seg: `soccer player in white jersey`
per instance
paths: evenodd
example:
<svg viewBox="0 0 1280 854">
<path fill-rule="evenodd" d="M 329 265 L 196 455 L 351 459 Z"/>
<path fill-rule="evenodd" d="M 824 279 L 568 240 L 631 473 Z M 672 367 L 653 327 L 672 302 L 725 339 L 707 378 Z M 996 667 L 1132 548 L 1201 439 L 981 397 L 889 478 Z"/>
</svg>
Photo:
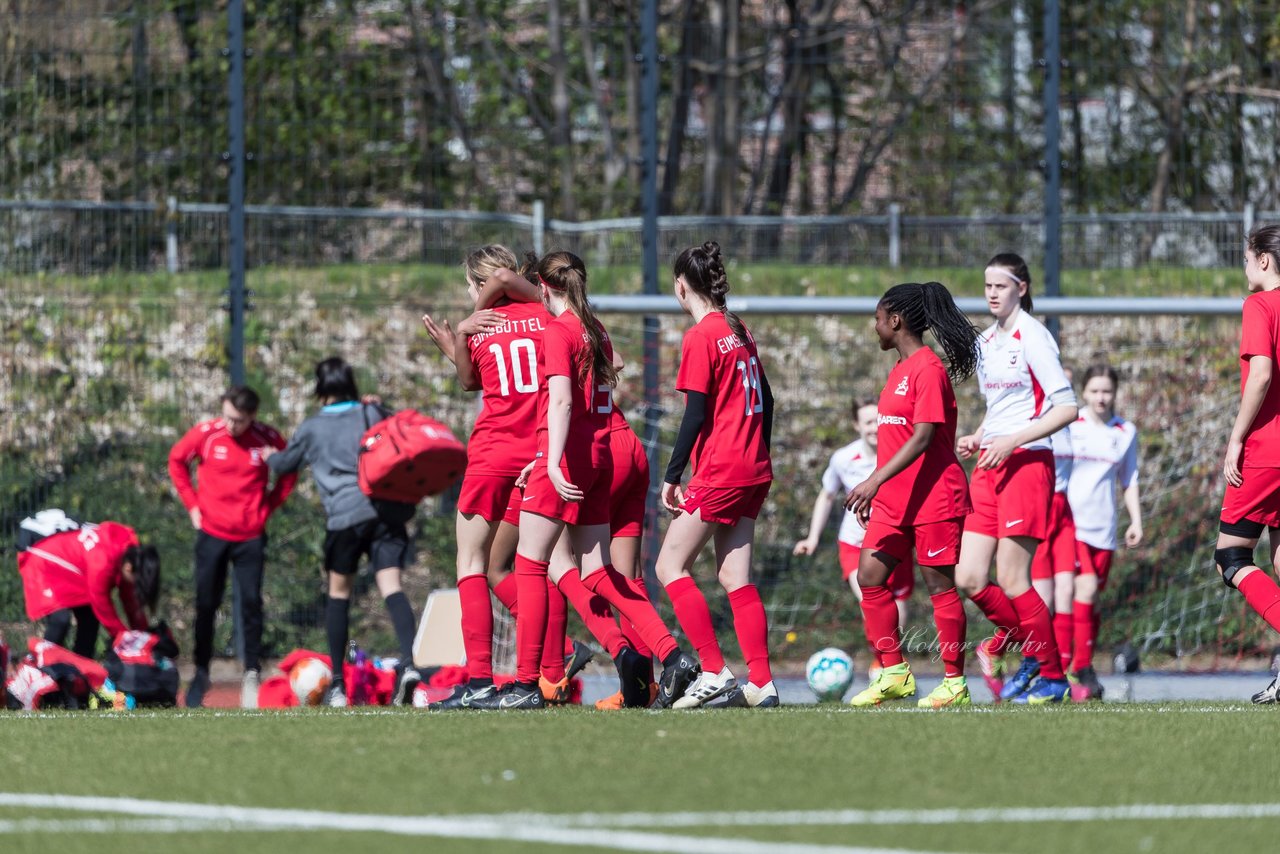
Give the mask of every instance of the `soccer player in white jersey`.
<svg viewBox="0 0 1280 854">
<path fill-rule="evenodd" d="M 855 399 L 852 409 L 854 424 L 860 438 L 834 451 L 822 478 L 822 487 L 815 501 L 807 536 L 795 544 L 793 554 L 798 555 L 814 554 L 817 550 L 821 535 L 835 506 L 842 504 L 850 489 L 866 480 L 875 469 L 877 449 L 877 401 L 871 398 Z M 863 598 L 856 579 L 865 529 L 855 513 L 845 511 L 841 519 L 838 535 L 838 554 L 844 580 L 848 583 L 859 603 Z M 905 625 L 907 617 L 907 603 L 914 589 L 914 573 L 911 563 L 898 564 L 891 575 L 888 584 L 898 610 L 900 628 Z M 873 681 L 881 666 L 879 651 L 872 645 L 873 664 L 870 675 Z"/>
<path fill-rule="evenodd" d="M 989 260 L 985 272 L 985 297 L 996 322 L 981 334 L 977 375 L 988 409 L 978 430 L 957 440 L 960 457 L 978 456 L 970 487 L 974 512 L 966 518 L 956 581 L 995 625 L 997 633 L 978 647 L 977 654 L 985 678 L 997 679 L 1005 646 L 1012 640 L 1022 641 L 1025 658 L 1016 675 L 1002 686 L 998 699 L 1034 704 L 1061 702 L 1069 693 L 1048 610 L 1030 583 L 1030 565 L 1037 546 L 1047 535 L 1054 476 L 1049 436 L 1076 419 L 1077 407 L 1073 389 L 1063 372 L 1056 342 L 1043 325 L 1031 315 L 1030 273 L 1024 260 L 1016 254 L 1002 253 Z M 995 558 L 998 586 L 989 584 L 989 566 Z"/>
<path fill-rule="evenodd" d="M 1119 482 L 1130 521 L 1124 537 L 1127 548 L 1134 548 L 1141 542 L 1143 534 L 1138 481 L 1138 443 L 1136 426 L 1115 414 L 1114 405 L 1119 376 L 1109 364 L 1094 364 L 1084 374 L 1082 391 L 1083 403 L 1082 414 L 1069 428 L 1073 462 L 1067 493 L 1076 529 L 1078 573 L 1074 581 L 1073 624 L 1074 647 L 1070 668 L 1072 700 L 1102 699 L 1102 689 L 1091 662 L 1098 629 L 1095 601 L 1106 582 L 1117 543 L 1117 509 L 1115 486 Z"/>
</svg>

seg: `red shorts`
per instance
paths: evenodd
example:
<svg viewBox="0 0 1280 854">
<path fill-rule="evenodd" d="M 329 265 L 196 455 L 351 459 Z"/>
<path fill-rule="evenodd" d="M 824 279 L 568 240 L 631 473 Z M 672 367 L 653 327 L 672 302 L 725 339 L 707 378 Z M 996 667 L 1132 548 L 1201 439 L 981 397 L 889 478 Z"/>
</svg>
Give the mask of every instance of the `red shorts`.
<svg viewBox="0 0 1280 854">
<path fill-rule="evenodd" d="M 1106 583 L 1114 554 L 1113 550 L 1099 549 L 1078 540 L 1076 544 L 1079 570 L 1082 575 L 1096 575 L 1098 583 L 1098 589 L 1102 590 Z"/>
<path fill-rule="evenodd" d="M 515 486 L 517 475 L 473 475 L 468 473 L 464 475 L 457 506 L 458 512 L 467 515 L 477 515 L 489 522 L 507 521 L 517 525 L 520 506 L 520 492 Z M 514 515 L 512 515 L 512 506 L 514 502 Z"/>
<path fill-rule="evenodd" d="M 1280 527 L 1280 468 L 1258 468 L 1241 468 L 1243 483 L 1239 488 L 1227 485 L 1223 502 L 1221 521 L 1231 523 L 1248 520 L 1262 524 L 1270 528 Z"/>
<path fill-rule="evenodd" d="M 1049 529 L 1049 514 L 1055 483 L 1053 454 L 1049 449 L 1016 449 L 1008 460 L 995 469 L 975 469 L 970 482 L 970 494 L 974 510 L 964 521 L 964 530 L 998 539 L 1008 537 L 1029 537 L 1044 541 Z"/>
<path fill-rule="evenodd" d="M 684 494 L 683 511 L 690 514 L 701 511 L 701 521 L 735 525 L 743 518 L 756 519 L 770 490 L 771 481 L 754 485 L 722 488 L 701 486 L 689 487 Z"/>
<path fill-rule="evenodd" d="M 862 548 L 883 552 L 897 559 L 900 565 L 911 566 L 913 546 L 915 553 L 915 561 L 923 566 L 951 566 L 957 564 L 964 517 L 943 521 L 901 526 L 878 522 L 873 515 L 868 524 L 864 538 Z"/>
<path fill-rule="evenodd" d="M 915 576 L 910 562 L 900 561 L 892 571 L 888 580 L 887 585 L 896 600 L 908 600 L 914 591 Z M 856 572 L 860 561 L 861 547 L 852 545 L 841 541 L 838 542 L 839 556 L 842 569 L 842 579 L 847 582 Z"/>
<path fill-rule="evenodd" d="M 613 458 L 613 467 L 610 498 L 610 525 L 612 537 L 640 537 L 643 531 L 646 501 L 650 484 L 650 477 L 648 460 L 643 447 L 633 431 L 620 429 L 611 433 L 611 451 Z"/>
<path fill-rule="evenodd" d="M 567 524 L 582 526 L 609 524 L 609 493 L 613 472 L 608 468 L 596 468 L 589 466 L 570 467 L 567 462 L 562 460 L 561 469 L 568 481 L 583 491 L 584 495 L 582 501 L 566 502 L 557 493 L 548 476 L 546 463 L 541 461 L 533 468 L 524 491 L 521 508 L 523 512 L 529 512 L 563 521 Z"/>
<path fill-rule="evenodd" d="M 1050 579 L 1058 573 L 1073 573 L 1076 569 L 1076 550 L 1075 527 L 1069 503 L 1065 492 L 1055 492 L 1051 504 L 1048 525 L 1048 536 L 1036 550 L 1031 567 L 1031 579 Z"/>
</svg>

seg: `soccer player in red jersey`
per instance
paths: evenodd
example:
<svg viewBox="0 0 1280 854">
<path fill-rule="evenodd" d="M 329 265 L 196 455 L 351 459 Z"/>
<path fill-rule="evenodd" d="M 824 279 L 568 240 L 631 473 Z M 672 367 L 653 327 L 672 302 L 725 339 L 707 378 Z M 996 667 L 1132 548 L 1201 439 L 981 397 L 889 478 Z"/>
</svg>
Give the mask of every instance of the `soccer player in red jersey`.
<svg viewBox="0 0 1280 854">
<path fill-rule="evenodd" d="M 268 517 L 287 499 L 297 479 L 297 473 L 280 475 L 269 489 L 270 471 L 259 450 L 266 445 L 282 450 L 286 442 L 275 429 L 255 421 L 260 399 L 252 389 L 235 385 L 222 395 L 222 417 L 197 424 L 171 448 L 168 461 L 169 475 L 197 533 L 195 548 L 196 607 L 194 653 L 196 673 L 184 699 L 188 707 L 199 707 L 210 684 L 208 670 L 213 650 L 214 620 L 225 590 L 228 563 L 239 581 L 244 635 L 244 672 L 241 694 L 241 707 L 256 708 L 260 669 L 262 623 L 262 589 Z M 191 466 L 195 464 L 199 486 L 192 483 Z"/>
<path fill-rule="evenodd" d="M 543 303 L 554 318 L 545 328 L 538 366 L 540 383 L 536 459 L 526 467 L 527 482 L 521 507 L 520 535 L 515 562 L 518 595 L 516 679 L 500 693 L 499 709 L 539 709 L 545 704 L 537 682 L 546 626 L 548 568 L 554 546 L 566 527 L 584 587 L 604 598 L 634 626 L 650 650 L 664 662 L 656 703 L 664 708 L 680 697 L 699 672 L 696 660 L 680 650 L 651 605 L 612 565 L 609 551 L 610 523 L 612 387 L 616 384 L 617 368 L 609 338 L 587 301 L 587 272 L 582 260 L 569 252 L 555 252 L 543 258 L 537 268 Z M 642 658 L 628 647 L 619 665 L 625 706 L 645 705 L 649 699 Z"/>
<path fill-rule="evenodd" d="M 709 242 L 684 250 L 674 262 L 675 296 L 696 323 L 685 333 L 676 387 L 685 393 L 686 407 L 662 489 L 662 504 L 674 515 L 657 558 L 657 574 L 671 599 L 678 622 L 700 656 L 703 673 L 676 706 L 693 707 L 724 697 L 723 703 L 767 707 L 779 703 L 769 664 L 767 614 L 750 574 L 755 522 L 773 480 L 769 446 L 774 400 L 753 339 L 739 318 L 727 310 L 726 297 L 729 287 L 718 243 Z M 707 603 L 690 574 L 699 552 L 714 538 L 717 575 L 728 595 L 738 639 L 748 668 L 748 682 L 740 691 L 716 638 Z M 691 455 L 693 472 L 687 488 L 680 485 Z"/>
<path fill-rule="evenodd" d="M 851 706 L 866 707 L 915 694 L 915 680 L 902 655 L 896 609 L 887 583 L 894 566 L 911 563 L 913 549 L 930 594 L 945 677 L 937 688 L 917 704 L 926 709 L 970 704 L 970 695 L 964 675 L 965 613 L 954 582 L 964 517 L 971 512 L 967 481 L 954 449 L 958 413 L 951 380 L 964 380 L 974 372 L 977 360 L 977 330 L 959 311 L 947 289 L 938 282 L 898 284 L 887 291 L 877 307 L 875 328 L 881 350 L 896 350 L 899 357 L 879 398 L 876 467 L 869 477 L 850 491 L 844 506 L 859 515 L 866 526 L 858 573 L 867 638 L 880 653 L 883 669 L 869 687 L 850 700 Z M 947 366 L 922 340 L 926 330 L 932 332 L 946 356 Z"/>
<path fill-rule="evenodd" d="M 996 685 L 1004 651 L 1014 632 L 1023 643 L 1024 661 L 1013 678 L 1002 684 L 998 699 L 1034 704 L 1060 702 L 1070 693 L 1047 607 L 1030 582 L 1030 565 L 1038 544 L 1046 537 L 1054 483 L 1054 465 L 1049 436 L 1074 420 L 1078 412 L 1074 391 L 1061 366 L 1057 344 L 1044 325 L 1031 316 L 1030 273 L 1022 257 L 1005 252 L 990 259 L 985 271 L 985 297 L 996 322 L 980 335 L 977 372 L 987 411 L 977 432 L 959 438 L 956 449 L 962 458 L 978 454 L 970 489 L 974 512 L 967 517 L 956 580 L 997 628 L 995 636 L 979 645 L 977 653 L 984 677 Z M 994 558 L 999 586 L 989 584 L 989 566 Z"/>
<path fill-rule="evenodd" d="M 1280 224 L 1256 227 L 1246 238 L 1244 271 L 1249 295 L 1244 302 L 1241 346 L 1241 404 L 1228 441 L 1223 467 L 1226 485 L 1214 562 L 1226 585 L 1241 591 L 1249 605 L 1274 629 L 1280 632 L 1280 588 L 1267 572 L 1260 569 L 1253 555 L 1264 528 L 1268 530 L 1273 566 L 1280 551 L 1280 381 L 1276 381 L 1280 344 Z M 1280 680 L 1275 679 L 1252 698 L 1255 703 L 1280 702 Z"/>
<path fill-rule="evenodd" d="M 1143 535 L 1138 473 L 1138 438 L 1136 425 L 1115 414 L 1114 404 L 1119 378 L 1113 366 L 1095 363 L 1084 372 L 1082 391 L 1084 406 L 1080 417 L 1068 427 L 1073 459 L 1068 491 L 1077 548 L 1077 573 L 1074 578 L 1072 655 L 1069 667 L 1072 699 L 1078 702 L 1102 698 L 1103 690 L 1093 667 L 1093 653 L 1099 625 L 1095 597 L 1105 586 L 1117 544 L 1116 485 L 1120 486 L 1130 522 L 1124 537 L 1127 548 L 1138 547 Z"/>
<path fill-rule="evenodd" d="M 851 489 L 865 480 L 875 470 L 877 447 L 877 401 L 873 399 L 854 400 L 852 411 L 853 423 L 860 438 L 834 452 L 822 477 L 822 488 L 815 500 L 807 537 L 794 545 L 794 555 L 814 554 L 818 546 L 821 533 L 838 501 L 841 505 Z M 858 602 L 863 601 L 857 575 L 865 529 L 857 514 L 845 511 L 838 531 L 838 554 L 843 578 L 849 585 Z M 887 584 L 893 595 L 899 616 L 899 626 L 905 625 L 907 618 L 907 604 L 914 590 L 915 579 L 912 565 L 907 563 L 896 566 Z M 878 651 L 872 646 L 873 664 L 869 670 L 872 681 L 881 668 Z"/>
<path fill-rule="evenodd" d="M 148 626 L 144 606 L 154 612 L 158 598 L 160 579 L 159 554 L 154 546 L 141 546 L 134 529 L 115 522 L 106 521 L 46 536 L 18 552 L 18 566 L 22 577 L 27 616 L 32 620 L 46 619 L 45 640 L 63 646 L 74 616 L 76 634 L 72 652 L 87 658 L 96 658 L 96 642 L 100 625 L 112 640 L 127 629 L 145 630 Z M 117 592 L 125 617 L 122 621 L 112 600 L 112 591 Z"/>
<path fill-rule="evenodd" d="M 495 595 L 519 619 L 515 577 L 508 573 L 495 573 L 514 556 L 522 496 L 516 483 L 522 469 L 536 453 L 536 435 L 527 427 L 537 419 L 540 353 L 543 333 L 552 318 L 540 301 L 521 299 L 522 273 L 532 271 L 532 260 L 520 271 L 514 254 L 504 246 L 490 244 L 471 253 L 465 263 L 468 292 L 479 310 L 452 331 L 447 322 L 437 324 L 429 315 L 422 319 L 434 342 L 455 365 L 464 390 L 483 390 L 482 407 L 468 443 L 468 460 L 457 511 L 457 574 L 464 642 L 470 681 L 430 708 L 437 709 L 496 709 L 499 697 L 493 683 L 492 660 L 493 621 L 489 595 L 491 577 Z M 547 644 L 539 678 L 553 700 L 568 696 L 568 676 L 564 656 L 565 597 L 554 586 L 548 591 L 550 640 Z M 589 627 L 606 626 L 604 644 L 617 656 L 623 642 L 611 618 L 590 619 L 601 608 L 577 581 L 576 573 L 563 583 L 581 603 Z M 557 553 L 555 580 L 573 563 L 566 544 Z"/>
</svg>

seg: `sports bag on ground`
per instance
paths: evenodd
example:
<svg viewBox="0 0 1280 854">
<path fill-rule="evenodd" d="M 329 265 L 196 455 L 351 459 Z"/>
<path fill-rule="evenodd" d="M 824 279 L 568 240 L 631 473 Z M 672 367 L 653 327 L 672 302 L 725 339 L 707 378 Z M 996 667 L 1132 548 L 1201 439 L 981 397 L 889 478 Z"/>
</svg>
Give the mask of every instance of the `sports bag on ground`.
<svg viewBox="0 0 1280 854">
<path fill-rule="evenodd" d="M 405 409 L 397 412 L 368 428 L 361 440 L 358 468 L 358 482 L 363 493 L 373 499 L 415 504 L 423 498 L 443 492 L 461 477 L 466 465 L 466 448 L 445 425 L 412 409 Z"/>
<path fill-rule="evenodd" d="M 133 696 L 139 705 L 176 706 L 179 681 L 179 675 L 173 660 L 178 654 L 178 648 L 167 625 L 161 622 L 152 626 L 150 631 L 125 631 L 117 637 L 105 660 L 106 669 L 117 691 Z"/>
</svg>

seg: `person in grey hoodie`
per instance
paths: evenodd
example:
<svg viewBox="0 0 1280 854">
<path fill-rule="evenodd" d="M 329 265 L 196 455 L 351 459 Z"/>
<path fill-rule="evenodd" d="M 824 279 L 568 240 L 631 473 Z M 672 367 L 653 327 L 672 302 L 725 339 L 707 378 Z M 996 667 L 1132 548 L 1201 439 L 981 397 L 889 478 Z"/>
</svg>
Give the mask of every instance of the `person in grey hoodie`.
<svg viewBox="0 0 1280 854">
<path fill-rule="evenodd" d="M 401 572 L 407 560 L 409 540 L 405 525 L 415 514 L 416 505 L 369 499 L 358 486 L 358 461 L 361 438 L 368 428 L 386 418 L 388 413 L 375 403 L 362 402 L 351 366 L 340 357 L 330 357 L 316 364 L 315 396 L 321 405 L 320 411 L 304 420 L 282 451 L 265 446 L 261 456 L 277 475 L 296 471 L 304 464 L 309 465 L 322 498 L 327 528 L 323 551 L 328 578 L 326 631 L 334 678 L 322 701 L 326 705 L 340 707 L 348 705 L 341 669 L 347 646 L 350 601 L 361 556 L 366 554 L 396 632 L 401 660 L 393 703 L 408 703 L 421 677 L 411 661 L 416 621 L 413 610 L 401 587 Z"/>
</svg>

